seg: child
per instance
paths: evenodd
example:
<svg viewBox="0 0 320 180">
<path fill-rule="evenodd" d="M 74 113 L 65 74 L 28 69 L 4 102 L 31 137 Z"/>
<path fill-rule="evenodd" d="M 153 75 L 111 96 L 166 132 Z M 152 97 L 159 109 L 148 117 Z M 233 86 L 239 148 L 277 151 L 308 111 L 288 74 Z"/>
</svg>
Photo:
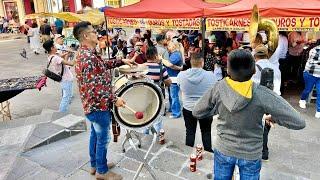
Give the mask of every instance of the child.
<svg viewBox="0 0 320 180">
<path fill-rule="evenodd" d="M 254 83 L 250 80 L 255 71 L 255 62 L 250 52 L 246 50 L 234 50 L 229 53 L 227 67 L 229 77 L 218 82 L 208 91 L 204 95 L 196 104 L 192 113 L 195 118 L 202 119 L 219 114 L 217 121 L 217 137 L 215 145 L 214 158 L 214 179 L 231 179 L 235 165 L 238 165 L 240 172 L 240 179 L 259 179 L 260 177 L 262 151 L 263 133 L 263 124 L 262 120 L 263 115 L 269 113 L 272 117 L 267 118 L 266 123 L 274 122 L 291 129 L 303 129 L 305 126 L 305 121 L 297 111 L 288 103 L 282 98 L 272 91 L 264 87 Z"/>
</svg>

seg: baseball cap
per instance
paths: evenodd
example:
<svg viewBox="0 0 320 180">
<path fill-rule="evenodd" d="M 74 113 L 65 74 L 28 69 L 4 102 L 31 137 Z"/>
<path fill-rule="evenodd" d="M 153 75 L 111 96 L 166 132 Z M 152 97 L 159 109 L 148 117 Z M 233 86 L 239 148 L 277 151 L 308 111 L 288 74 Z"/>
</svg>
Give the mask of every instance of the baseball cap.
<svg viewBox="0 0 320 180">
<path fill-rule="evenodd" d="M 262 45 L 258 45 L 255 49 L 255 55 L 268 55 L 268 48 L 266 46 L 261 44 Z"/>
<path fill-rule="evenodd" d="M 65 38 L 65 36 L 60 34 L 56 34 L 55 36 L 55 40 L 57 40 L 59 38 Z"/>
</svg>

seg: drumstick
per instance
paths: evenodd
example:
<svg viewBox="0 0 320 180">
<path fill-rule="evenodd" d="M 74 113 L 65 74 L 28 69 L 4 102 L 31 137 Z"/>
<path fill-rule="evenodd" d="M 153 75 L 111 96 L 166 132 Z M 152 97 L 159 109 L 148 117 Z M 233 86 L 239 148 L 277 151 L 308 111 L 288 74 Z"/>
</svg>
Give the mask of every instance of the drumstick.
<svg viewBox="0 0 320 180">
<path fill-rule="evenodd" d="M 136 111 L 134 110 L 130 107 L 125 104 L 124 103 L 124 107 L 128 109 L 134 113 L 135 115 Z"/>
<path fill-rule="evenodd" d="M 134 110 L 130 107 L 124 104 L 124 108 L 125 107 L 134 113 L 136 118 L 138 119 L 142 119 L 144 115 L 143 116 L 143 112 L 138 112 Z"/>
</svg>

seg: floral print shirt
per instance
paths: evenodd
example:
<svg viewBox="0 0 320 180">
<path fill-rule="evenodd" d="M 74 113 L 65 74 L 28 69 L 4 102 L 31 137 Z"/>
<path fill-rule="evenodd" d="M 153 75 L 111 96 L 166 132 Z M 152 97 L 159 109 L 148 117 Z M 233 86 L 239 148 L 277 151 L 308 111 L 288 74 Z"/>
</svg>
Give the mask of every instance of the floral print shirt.
<svg viewBox="0 0 320 180">
<path fill-rule="evenodd" d="M 95 49 L 91 49 L 86 46 L 81 46 L 79 49 L 78 54 L 76 58 L 76 62 L 75 69 L 80 95 L 85 114 L 88 114 L 95 111 L 106 111 L 111 109 L 114 102 L 115 102 L 116 98 L 115 98 L 111 84 L 112 79 L 111 74 L 109 70 L 118 66 L 122 64 L 122 60 L 102 60 L 100 56 L 97 55 Z"/>
</svg>

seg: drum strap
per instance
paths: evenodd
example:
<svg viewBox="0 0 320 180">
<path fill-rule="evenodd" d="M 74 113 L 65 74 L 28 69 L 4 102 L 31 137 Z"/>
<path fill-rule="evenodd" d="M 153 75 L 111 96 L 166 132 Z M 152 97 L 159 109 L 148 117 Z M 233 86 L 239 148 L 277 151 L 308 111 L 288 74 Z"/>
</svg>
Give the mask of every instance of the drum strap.
<svg viewBox="0 0 320 180">
<path fill-rule="evenodd" d="M 115 118 L 113 112 L 111 111 L 112 127 L 113 138 L 113 142 L 118 142 L 118 136 L 120 136 L 120 131 L 121 129 L 119 123 L 118 124 L 116 120 L 115 122 Z M 110 69 L 109 72 L 111 76 L 111 81 L 113 84 L 113 77 L 112 73 L 113 75 L 112 69 Z"/>
<path fill-rule="evenodd" d="M 160 62 L 160 76 L 159 81 L 160 87 L 163 82 L 163 71 L 162 73 L 163 69 L 163 64 L 164 63 Z"/>
<path fill-rule="evenodd" d="M 115 120 L 113 113 L 112 114 L 112 126 L 113 138 L 113 142 L 118 142 L 118 136 L 120 136 L 121 129 L 120 126 Z"/>
<path fill-rule="evenodd" d="M 159 85 L 163 94 L 163 95 L 165 99 L 165 86 L 163 80 L 163 64 L 161 60 L 160 65 L 160 72 Z"/>
</svg>

